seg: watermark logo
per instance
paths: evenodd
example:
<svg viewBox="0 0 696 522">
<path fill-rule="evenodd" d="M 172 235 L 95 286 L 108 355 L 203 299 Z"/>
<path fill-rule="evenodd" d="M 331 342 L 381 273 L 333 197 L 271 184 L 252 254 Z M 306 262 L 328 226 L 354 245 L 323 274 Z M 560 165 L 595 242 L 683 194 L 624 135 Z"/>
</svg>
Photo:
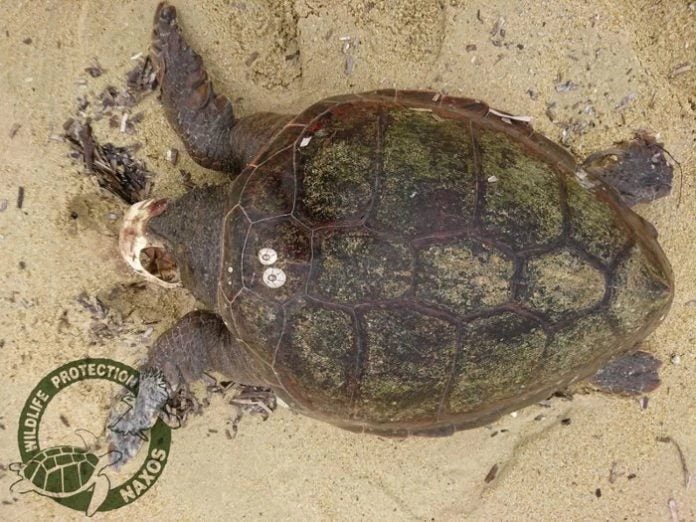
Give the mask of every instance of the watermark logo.
<svg viewBox="0 0 696 522">
<path fill-rule="evenodd" d="M 65 506 L 86 513 L 89 517 L 96 512 L 113 510 L 133 502 L 149 490 L 163 472 L 169 455 L 171 440 L 171 430 L 160 418 L 150 431 L 147 455 L 139 469 L 115 487 L 105 471 L 120 459 L 113 451 L 97 454 L 88 450 L 94 436 L 86 430 L 74 430 L 83 441 L 81 446 L 63 445 L 41 448 L 39 434 L 42 418 L 50 402 L 62 391 L 74 384 L 87 380 L 106 380 L 123 386 L 134 396 L 137 392 L 139 373 L 131 367 L 109 359 L 82 359 L 65 364 L 42 379 L 32 392 L 26 402 L 19 421 L 18 440 L 21 462 L 12 463 L 9 468 L 20 477 L 11 487 L 12 492 L 24 493 L 33 492 L 51 498 Z"/>
</svg>

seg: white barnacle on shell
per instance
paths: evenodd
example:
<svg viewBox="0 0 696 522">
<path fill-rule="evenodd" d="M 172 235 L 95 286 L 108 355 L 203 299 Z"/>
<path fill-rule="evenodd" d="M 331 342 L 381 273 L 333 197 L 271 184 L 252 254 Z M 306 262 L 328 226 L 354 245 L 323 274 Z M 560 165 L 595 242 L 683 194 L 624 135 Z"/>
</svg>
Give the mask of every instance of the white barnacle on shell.
<svg viewBox="0 0 696 522">
<path fill-rule="evenodd" d="M 284 285 L 286 281 L 286 276 L 285 272 L 281 269 L 274 267 L 269 267 L 263 272 L 262 279 L 265 285 L 271 288 L 278 288 Z"/>
<path fill-rule="evenodd" d="M 270 248 L 261 248 L 258 253 L 258 258 L 262 265 L 272 265 L 277 261 L 278 257 L 277 253 L 274 249 Z"/>
</svg>

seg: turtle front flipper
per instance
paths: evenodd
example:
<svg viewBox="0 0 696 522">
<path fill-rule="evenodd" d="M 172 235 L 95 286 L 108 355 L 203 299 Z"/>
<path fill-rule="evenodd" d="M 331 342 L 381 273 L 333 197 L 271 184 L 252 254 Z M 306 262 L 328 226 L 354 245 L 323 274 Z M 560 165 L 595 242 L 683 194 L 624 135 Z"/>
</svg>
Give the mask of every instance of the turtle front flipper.
<svg viewBox="0 0 696 522">
<path fill-rule="evenodd" d="M 162 1 L 156 10 L 150 56 L 160 85 L 161 98 L 168 121 L 180 136 L 188 152 L 195 161 L 205 167 L 217 170 L 237 173 L 256 156 L 262 146 L 289 121 L 291 117 L 268 113 L 258 113 L 239 120 L 235 119 L 232 105 L 226 96 L 216 94 L 200 57 L 186 42 L 179 27 L 175 8 Z"/>
<path fill-rule="evenodd" d="M 110 463 L 118 467 L 133 458 L 137 453 L 146 437 L 145 432 L 154 426 L 160 413 L 173 393 L 171 387 L 160 371 L 151 369 L 141 372 L 138 391 L 134 406 L 123 414 L 115 409 L 111 411 L 107 425 L 107 434 L 110 450 Z"/>
<path fill-rule="evenodd" d="M 189 154 L 201 165 L 218 170 L 232 171 L 239 168 L 231 145 L 230 134 L 235 122 L 232 106 L 226 97 L 215 93 L 211 82 L 203 66 L 201 57 L 191 49 L 183 38 L 176 18 L 176 9 L 162 1 L 158 7 L 155 15 L 152 44 L 150 56 L 156 72 L 161 91 L 161 97 L 168 120 L 183 140 Z"/>
<path fill-rule="evenodd" d="M 265 387 L 265 382 L 255 374 L 254 363 L 233 339 L 223 320 L 216 314 L 204 311 L 195 311 L 186 315 L 174 326 L 159 337 L 149 353 L 148 360 L 141 372 L 135 406 L 122 414 L 113 409 L 108 425 L 108 436 L 111 450 L 121 458 L 113 464 L 121 465 L 136 455 L 146 436 L 145 432 L 152 427 L 167 404 L 176 403 L 181 394 L 187 393 L 189 383 L 201 378 L 205 371 L 216 371 L 243 385 Z M 184 409 L 180 414 L 184 417 L 189 410 Z"/>
</svg>

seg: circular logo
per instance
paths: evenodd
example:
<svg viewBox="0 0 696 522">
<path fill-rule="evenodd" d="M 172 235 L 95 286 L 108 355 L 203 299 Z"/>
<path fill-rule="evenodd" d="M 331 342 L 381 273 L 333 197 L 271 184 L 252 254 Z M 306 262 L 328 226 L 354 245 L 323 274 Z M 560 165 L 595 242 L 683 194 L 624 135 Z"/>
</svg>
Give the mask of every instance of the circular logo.
<svg viewBox="0 0 696 522">
<path fill-rule="evenodd" d="M 84 435 L 92 435 L 85 430 L 76 430 L 85 443 L 85 447 L 64 445 L 45 448 L 40 447 L 39 429 L 42 417 L 52 399 L 63 390 L 76 383 L 87 380 L 104 380 L 121 385 L 136 396 L 138 388 L 139 372 L 127 365 L 108 359 L 94 359 L 86 358 L 65 364 L 44 377 L 33 390 L 25 403 L 19 422 L 18 439 L 21 462 L 13 463 L 10 467 L 21 478 L 11 486 L 12 491 L 25 492 L 33 491 L 53 499 L 63 505 L 84 512 L 89 516 L 98 511 L 109 511 L 131 503 L 149 490 L 164 470 L 169 454 L 171 442 L 171 429 L 159 418 L 150 431 L 146 458 L 141 466 L 128 480 L 112 488 L 110 479 L 102 472 L 117 461 L 113 451 L 99 455 L 89 451 Z"/>
</svg>

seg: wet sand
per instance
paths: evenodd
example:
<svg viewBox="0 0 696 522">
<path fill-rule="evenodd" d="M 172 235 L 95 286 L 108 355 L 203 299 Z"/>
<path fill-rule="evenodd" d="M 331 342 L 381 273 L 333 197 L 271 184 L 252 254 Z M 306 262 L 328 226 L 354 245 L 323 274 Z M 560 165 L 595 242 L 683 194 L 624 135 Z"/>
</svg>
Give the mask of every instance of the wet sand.
<svg viewBox="0 0 696 522">
<path fill-rule="evenodd" d="M 319 520 L 670 520 L 669 499 L 674 499 L 680 520 L 696 520 L 694 489 L 686 489 L 677 447 L 657 439 L 670 436 L 682 449 L 686 466 L 696 471 L 696 321 L 696 262 L 693 254 L 696 237 L 696 6 L 683 1 L 561 2 L 435 2 L 331 2 L 275 2 L 207 1 L 196 7 L 176 2 L 188 38 L 203 55 L 219 91 L 230 94 L 239 116 L 256 111 L 294 112 L 327 95 L 389 87 L 428 88 L 481 99 L 502 110 L 532 117 L 534 128 L 565 144 L 579 158 L 643 129 L 657 132 L 672 156 L 682 164 L 671 196 L 637 210 L 654 224 L 675 271 L 676 293 L 671 314 L 643 346 L 663 360 L 662 383 L 643 410 L 638 401 L 595 393 L 552 399 L 548 407 L 532 406 L 487 427 L 458 433 L 449 438 L 393 440 L 352 434 L 280 408 L 267 422 L 245 416 L 234 439 L 227 438 L 229 408 L 219 396 L 183 430 L 174 431 L 169 463 L 153 487 L 131 505 L 94 518 Z M 91 100 L 109 84 L 122 89 L 134 54 L 147 51 L 154 2 L 24 2 L 0 1 L 0 200 L 8 200 L 0 215 L 0 256 L 3 276 L 0 299 L 0 365 L 5 371 L 0 418 L 0 517 L 6 520 L 79 519 L 82 515 L 35 493 L 15 494 L 8 489 L 17 478 L 7 465 L 20 459 L 16 433 L 23 404 L 40 379 L 63 363 L 86 357 L 105 357 L 137 366 L 152 339 L 197 304 L 185 292 L 126 286 L 137 281 L 117 256 L 117 230 L 124 206 L 97 186 L 69 156 L 68 146 L 51 138 L 75 112 L 79 95 Z M 191 171 L 193 183 L 220 182 L 226 178 L 196 166 L 184 153 L 176 169 L 164 158 L 167 148 L 182 148 L 152 94 L 130 111 L 145 115 L 132 136 L 109 127 L 108 118 L 94 123 L 95 136 L 101 143 L 143 144 L 136 155 L 154 172 L 154 196 L 176 196 L 185 191 L 178 168 Z M 81 444 L 76 427 L 100 434 L 113 388 L 91 380 L 71 387 L 47 407 L 40 433 L 40 447 Z M 81 294 L 100 297 L 110 311 L 102 316 L 77 302 Z M 84 70 L 96 61 L 106 72 L 95 79 Z M 485 480 L 494 464 L 499 468 L 493 480 Z M 24 188 L 21 209 L 17 205 L 20 186 Z M 107 469 L 113 485 L 119 474 Z"/>
</svg>

